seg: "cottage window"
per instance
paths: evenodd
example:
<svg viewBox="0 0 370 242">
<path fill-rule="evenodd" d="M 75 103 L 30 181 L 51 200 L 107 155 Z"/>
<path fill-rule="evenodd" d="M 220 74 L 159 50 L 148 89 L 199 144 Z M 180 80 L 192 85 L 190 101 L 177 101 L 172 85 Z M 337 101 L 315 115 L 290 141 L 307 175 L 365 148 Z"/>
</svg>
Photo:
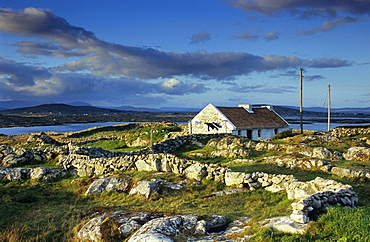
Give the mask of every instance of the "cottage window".
<svg viewBox="0 0 370 242">
<path fill-rule="evenodd" d="M 241 135 L 242 131 L 240 130 L 238 130 L 238 135 Z"/>
<path fill-rule="evenodd" d="M 261 130 L 258 130 L 258 137 L 261 137 Z"/>
<path fill-rule="evenodd" d="M 274 131 L 275 135 L 278 134 L 278 128 L 275 128 Z"/>
</svg>

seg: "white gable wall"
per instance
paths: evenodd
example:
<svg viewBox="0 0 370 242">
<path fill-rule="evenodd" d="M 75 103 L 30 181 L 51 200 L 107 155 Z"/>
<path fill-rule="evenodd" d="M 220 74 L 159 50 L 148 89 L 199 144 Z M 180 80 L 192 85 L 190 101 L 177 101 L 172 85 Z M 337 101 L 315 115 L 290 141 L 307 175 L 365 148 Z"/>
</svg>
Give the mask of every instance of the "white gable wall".
<svg viewBox="0 0 370 242">
<path fill-rule="evenodd" d="M 199 113 L 191 120 L 189 129 L 191 134 L 212 134 L 231 133 L 235 128 L 231 123 L 216 107 L 211 104 L 209 104 Z"/>
<path fill-rule="evenodd" d="M 261 139 L 269 139 L 274 136 L 276 135 L 275 130 L 276 129 L 277 129 L 277 133 L 279 133 L 286 130 L 289 130 L 289 127 L 280 127 L 282 128 L 263 129 L 250 129 L 251 135 L 251 137 L 248 137 L 248 131 L 246 130 L 233 130 L 232 134 L 235 135 L 241 136 L 245 136 L 249 138 L 254 140 Z"/>
</svg>

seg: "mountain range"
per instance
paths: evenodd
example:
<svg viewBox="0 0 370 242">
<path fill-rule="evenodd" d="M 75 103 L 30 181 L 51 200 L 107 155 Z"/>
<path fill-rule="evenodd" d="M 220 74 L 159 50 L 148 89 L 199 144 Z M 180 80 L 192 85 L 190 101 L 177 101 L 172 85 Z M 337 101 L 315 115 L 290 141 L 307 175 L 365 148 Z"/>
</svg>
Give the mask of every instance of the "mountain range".
<svg viewBox="0 0 370 242">
<path fill-rule="evenodd" d="M 76 103 L 64 104 L 44 104 L 30 107 L 12 108 L 8 108 L 0 107 L 0 114 L 24 114 L 57 115 L 79 115 L 84 114 L 97 115 L 129 112 L 178 112 L 197 113 L 202 109 L 194 108 L 164 107 L 156 109 L 154 108 L 140 108 L 131 106 L 109 107 L 95 107 L 87 103 L 81 102 Z M 370 107 L 365 108 L 335 108 L 331 109 L 332 115 L 351 114 L 357 114 L 370 115 Z M 299 116 L 299 108 L 292 106 L 273 106 L 274 110 L 283 116 Z M 305 115 L 312 116 L 323 116 L 327 111 L 326 109 L 317 107 L 308 107 L 303 109 Z"/>
</svg>

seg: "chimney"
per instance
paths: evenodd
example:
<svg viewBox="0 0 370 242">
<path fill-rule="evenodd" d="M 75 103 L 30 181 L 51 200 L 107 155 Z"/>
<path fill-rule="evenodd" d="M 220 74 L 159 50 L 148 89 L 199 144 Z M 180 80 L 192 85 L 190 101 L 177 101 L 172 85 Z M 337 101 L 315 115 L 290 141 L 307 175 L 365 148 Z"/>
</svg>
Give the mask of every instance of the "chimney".
<svg viewBox="0 0 370 242">
<path fill-rule="evenodd" d="M 273 106 L 271 105 L 262 105 L 259 107 L 264 107 L 270 109 L 268 110 L 273 111 Z"/>
<path fill-rule="evenodd" d="M 271 111 L 273 111 L 273 106 L 271 105 L 257 105 L 243 104 L 239 104 L 238 107 L 242 107 L 246 109 L 249 113 L 254 113 L 253 110 L 253 108 L 266 108 L 270 110 Z"/>
<path fill-rule="evenodd" d="M 239 104 L 238 107 L 242 107 L 247 111 L 250 113 L 254 113 L 252 109 L 253 109 L 253 105 L 247 104 Z"/>
</svg>

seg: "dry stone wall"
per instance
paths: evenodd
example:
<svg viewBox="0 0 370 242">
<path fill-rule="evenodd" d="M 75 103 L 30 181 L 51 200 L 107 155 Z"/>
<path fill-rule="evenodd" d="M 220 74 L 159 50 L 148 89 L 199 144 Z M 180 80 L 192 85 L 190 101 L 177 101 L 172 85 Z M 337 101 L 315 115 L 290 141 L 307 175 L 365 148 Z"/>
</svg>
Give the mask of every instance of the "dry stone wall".
<svg viewBox="0 0 370 242">
<path fill-rule="evenodd" d="M 77 173 L 73 170 L 55 169 L 45 167 L 29 168 L 12 168 L 0 167 L 0 179 L 4 179 L 12 181 L 17 180 L 36 179 L 40 179 L 49 180 L 68 175 L 73 175 Z"/>
<path fill-rule="evenodd" d="M 320 178 L 307 182 L 301 182 L 290 175 L 277 175 L 260 172 L 255 172 L 250 174 L 241 172 L 233 172 L 229 169 L 218 164 L 196 162 L 192 160 L 183 159 L 171 154 L 147 154 L 145 155 L 139 155 L 123 156 L 111 158 L 98 158 L 89 160 L 71 159 L 66 160 L 61 164 L 67 169 L 71 169 L 76 170 L 78 175 L 85 176 L 100 175 L 117 171 L 127 171 L 131 170 L 142 171 L 170 172 L 178 174 L 197 181 L 200 181 L 204 179 L 213 180 L 224 183 L 228 186 L 235 186 L 241 188 L 246 188 L 250 190 L 263 189 L 273 192 L 283 192 L 287 193 L 289 199 L 298 200 L 301 205 L 293 207 L 293 212 L 291 218 L 295 221 L 301 223 L 306 223 L 317 216 L 327 207 L 331 205 L 337 204 L 354 207 L 358 201 L 357 195 L 351 186 L 334 181 Z"/>
<path fill-rule="evenodd" d="M 337 127 L 333 129 L 330 131 L 331 135 L 335 136 L 336 137 L 348 137 L 356 135 L 361 135 L 361 134 L 365 135 L 369 135 L 370 133 L 370 125 L 364 125 L 360 126 L 343 126 Z"/>
</svg>

